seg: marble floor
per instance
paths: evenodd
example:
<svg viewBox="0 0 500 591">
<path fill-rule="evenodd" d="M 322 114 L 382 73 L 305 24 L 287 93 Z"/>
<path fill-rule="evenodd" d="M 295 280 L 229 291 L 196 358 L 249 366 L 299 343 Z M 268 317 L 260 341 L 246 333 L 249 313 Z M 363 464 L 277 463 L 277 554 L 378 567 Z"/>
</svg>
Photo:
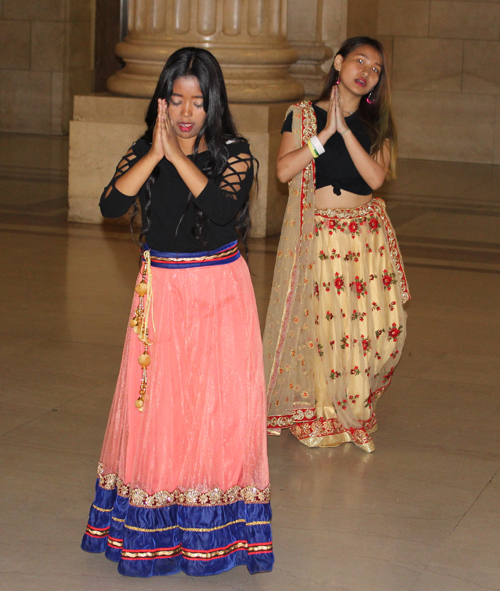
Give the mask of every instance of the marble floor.
<svg viewBox="0 0 500 591">
<path fill-rule="evenodd" d="M 251 576 L 243 566 L 216 577 L 197 579 L 182 575 L 144 580 L 124 578 L 103 556 L 84 553 L 79 548 L 93 494 L 95 470 L 118 369 L 131 294 L 138 262 L 136 249 L 124 225 L 96 226 L 67 223 L 67 139 L 0 134 L 0 243 L 3 250 L 0 335 L 1 383 L 0 446 L 2 510 L 0 514 L 0 590 L 7 591 L 229 590 L 272 591 L 454 591 L 500 590 L 500 367 L 498 351 L 500 324 L 500 167 L 402 160 L 398 179 L 382 190 L 400 240 L 413 300 L 408 304 L 409 334 L 404 354 L 391 386 L 378 405 L 379 431 L 374 437 L 377 450 L 369 456 L 351 444 L 335 449 L 307 449 L 289 435 L 269 439 L 274 518 L 273 523 L 276 562 L 273 573 Z M 262 320 L 268 299 L 277 239 L 251 240 L 250 262 Z"/>
</svg>

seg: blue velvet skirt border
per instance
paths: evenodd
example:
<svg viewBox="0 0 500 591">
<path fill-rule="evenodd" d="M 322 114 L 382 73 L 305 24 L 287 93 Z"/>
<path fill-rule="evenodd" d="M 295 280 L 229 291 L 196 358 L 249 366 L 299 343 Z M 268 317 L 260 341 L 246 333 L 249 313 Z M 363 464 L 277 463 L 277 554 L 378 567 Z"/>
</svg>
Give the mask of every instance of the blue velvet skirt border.
<svg viewBox="0 0 500 591">
<path fill-rule="evenodd" d="M 128 499 L 117 495 L 116 490 L 107 490 L 100 487 L 97 479 L 95 501 L 91 508 L 87 529 L 82 542 L 82 550 L 95 553 L 104 552 L 107 558 L 118 563 L 118 571 L 126 576 L 145 577 L 174 574 L 181 571 L 192 576 L 214 575 L 231 569 L 239 565 L 246 565 L 250 573 L 254 573 L 272 570 L 274 560 L 270 525 L 271 517 L 270 503 L 248 504 L 240 501 L 227 505 L 200 507 L 174 505 L 154 509 L 131 506 Z"/>
</svg>

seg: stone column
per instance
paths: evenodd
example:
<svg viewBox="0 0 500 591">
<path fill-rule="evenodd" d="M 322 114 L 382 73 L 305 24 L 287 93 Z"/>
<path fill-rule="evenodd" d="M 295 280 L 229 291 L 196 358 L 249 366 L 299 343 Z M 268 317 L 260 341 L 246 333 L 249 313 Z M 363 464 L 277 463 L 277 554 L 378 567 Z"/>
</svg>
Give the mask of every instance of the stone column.
<svg viewBox="0 0 500 591">
<path fill-rule="evenodd" d="M 286 39 L 286 0 L 129 0 L 129 32 L 127 38 L 117 46 L 116 52 L 125 62 L 126 66 L 108 80 L 108 89 L 115 94 L 139 97 L 151 97 L 163 65 L 171 53 L 183 46 L 198 46 L 210 50 L 220 62 L 224 72 L 230 103 L 263 103 L 290 102 L 302 96 L 303 92 L 302 86 L 289 75 L 289 66 L 298 59 L 296 51 L 290 47 Z"/>
<path fill-rule="evenodd" d="M 279 232 L 288 194 L 286 185 L 276 179 L 276 156 L 281 138 L 280 132 L 287 106 L 304 96 L 302 84 L 290 76 L 289 67 L 297 58 L 297 53 L 286 40 L 287 0 L 129 0 L 129 32 L 127 38 L 117 45 L 117 53 L 125 62 L 126 66 L 108 80 L 108 87 L 114 96 L 75 96 L 75 110 L 70 132 L 69 220 L 81 222 L 100 222 L 96 200 L 102 188 L 109 180 L 120 157 L 144 130 L 144 113 L 166 59 L 177 49 L 188 45 L 207 48 L 217 57 L 223 69 L 232 113 L 240 133 L 249 140 L 252 152 L 260 163 L 258 190 L 251 195 L 252 236 L 261 237 Z M 93 170 L 92 187 L 88 178 L 88 170 Z"/>
<path fill-rule="evenodd" d="M 347 0 L 315 0 L 305 3 L 301 0 L 288 0 L 288 31 L 287 38 L 291 45 L 298 52 L 298 60 L 291 66 L 290 71 L 294 78 L 304 86 L 306 98 L 317 98 L 321 92 L 326 69 L 325 62 L 331 58 L 345 36 L 345 22 L 347 11 Z"/>
</svg>

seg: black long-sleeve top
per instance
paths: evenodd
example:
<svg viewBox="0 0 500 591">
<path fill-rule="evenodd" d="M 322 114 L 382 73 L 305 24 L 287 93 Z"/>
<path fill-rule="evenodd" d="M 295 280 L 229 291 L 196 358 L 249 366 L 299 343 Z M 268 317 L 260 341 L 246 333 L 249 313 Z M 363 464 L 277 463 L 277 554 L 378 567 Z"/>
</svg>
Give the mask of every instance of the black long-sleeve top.
<svg viewBox="0 0 500 591">
<path fill-rule="evenodd" d="M 211 179 L 197 198 L 191 197 L 188 203 L 189 190 L 173 165 L 164 157 L 159 164 L 159 175 L 151 188 L 150 228 L 146 235 L 146 242 L 151 249 L 167 252 L 190 253 L 214 250 L 239 238 L 235 228 L 236 217 L 248 197 L 254 178 L 253 160 L 247 141 L 237 140 L 226 143 L 228 154 L 228 165 L 220 177 L 216 179 Z M 116 180 L 147 154 L 151 147 L 144 139 L 138 139 L 121 161 L 111 182 L 104 190 L 100 200 L 100 207 L 102 215 L 109 218 L 116 218 L 125 214 L 138 197 L 140 202 L 144 225 L 146 192 L 144 185 L 136 196 L 126 196 L 115 187 Z M 203 228 L 204 245 L 193 233 L 198 210 L 202 211 L 208 219 Z M 209 155 L 206 151 L 198 154 L 195 164 L 201 170 L 207 165 Z M 242 173 L 235 170 L 232 166 L 242 162 L 246 163 L 246 171 Z M 112 189 L 106 197 L 109 187 Z"/>
</svg>

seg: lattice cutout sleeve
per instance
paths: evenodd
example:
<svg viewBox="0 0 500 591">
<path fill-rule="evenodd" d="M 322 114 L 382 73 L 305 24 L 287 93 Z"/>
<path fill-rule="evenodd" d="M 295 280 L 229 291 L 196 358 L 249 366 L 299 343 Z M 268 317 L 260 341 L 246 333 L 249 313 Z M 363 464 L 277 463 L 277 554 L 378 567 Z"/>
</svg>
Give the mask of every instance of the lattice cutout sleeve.
<svg viewBox="0 0 500 591">
<path fill-rule="evenodd" d="M 100 205 L 101 212 L 104 217 L 113 218 L 120 217 L 126 213 L 134 202 L 137 196 L 129 196 L 122 193 L 115 187 L 116 181 L 135 164 L 140 159 L 134 150 L 135 143 L 121 159 L 115 170 L 115 173 L 109 184 L 105 188 L 101 196 Z"/>
<path fill-rule="evenodd" d="M 230 157 L 227 166 L 218 182 L 210 180 L 205 188 L 196 199 L 196 204 L 207 216 L 213 222 L 220 225 L 226 225 L 235 217 L 247 198 L 254 180 L 253 158 L 250 153 L 241 152 Z"/>
</svg>

